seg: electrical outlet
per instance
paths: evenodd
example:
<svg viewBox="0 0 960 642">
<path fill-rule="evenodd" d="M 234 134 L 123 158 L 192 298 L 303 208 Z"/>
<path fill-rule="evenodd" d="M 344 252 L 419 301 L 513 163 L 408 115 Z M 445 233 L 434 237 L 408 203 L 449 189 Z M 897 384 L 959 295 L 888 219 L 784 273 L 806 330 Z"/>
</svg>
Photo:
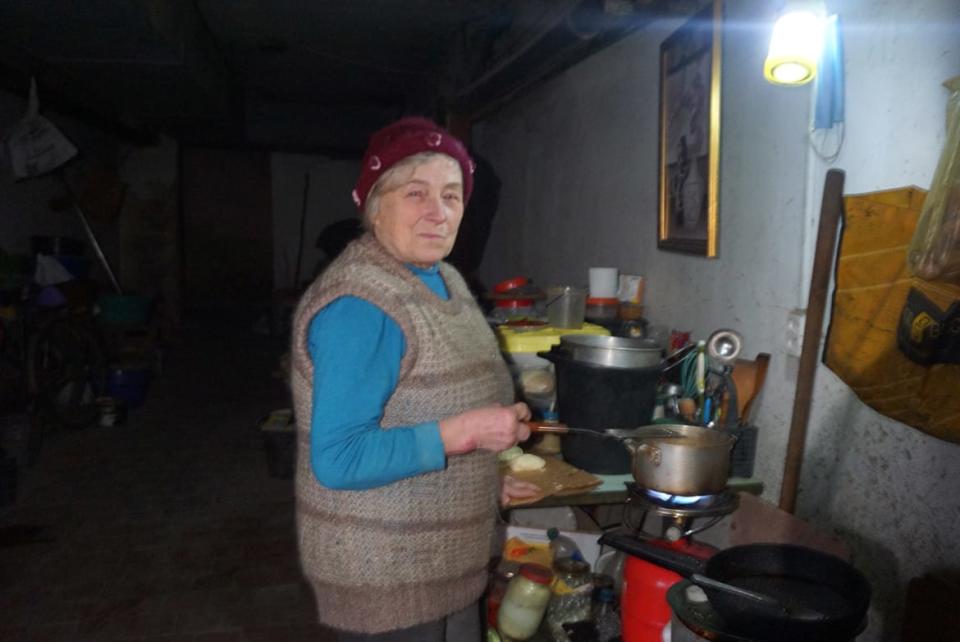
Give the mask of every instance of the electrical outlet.
<svg viewBox="0 0 960 642">
<path fill-rule="evenodd" d="M 785 350 L 788 355 L 796 357 L 800 357 L 802 348 L 803 337 L 805 322 L 806 309 L 794 309 L 789 312 L 785 332 Z"/>
</svg>

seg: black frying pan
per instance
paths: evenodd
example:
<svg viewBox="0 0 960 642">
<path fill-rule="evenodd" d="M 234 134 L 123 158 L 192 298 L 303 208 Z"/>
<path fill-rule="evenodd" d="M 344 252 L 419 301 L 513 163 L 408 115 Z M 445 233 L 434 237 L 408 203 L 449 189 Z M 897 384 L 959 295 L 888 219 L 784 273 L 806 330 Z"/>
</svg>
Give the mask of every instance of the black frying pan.
<svg viewBox="0 0 960 642">
<path fill-rule="evenodd" d="M 701 584 L 713 608 L 736 632 L 765 639 L 806 642 L 813 640 L 850 640 L 862 626 L 870 600 L 870 587 L 863 575 L 844 560 L 809 548 L 779 544 L 755 544 L 731 547 L 719 552 L 705 562 L 684 554 L 641 542 L 629 535 L 605 534 L 600 542 L 689 578 L 701 574 L 710 579 L 758 593 L 773 599 L 762 601 Z"/>
</svg>

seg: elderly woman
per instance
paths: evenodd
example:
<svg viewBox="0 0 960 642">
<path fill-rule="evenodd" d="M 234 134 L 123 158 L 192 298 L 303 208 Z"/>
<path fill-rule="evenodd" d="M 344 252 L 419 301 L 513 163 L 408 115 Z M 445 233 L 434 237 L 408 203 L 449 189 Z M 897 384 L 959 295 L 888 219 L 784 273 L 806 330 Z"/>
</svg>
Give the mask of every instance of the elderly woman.
<svg viewBox="0 0 960 642">
<path fill-rule="evenodd" d="M 372 136 L 353 195 L 367 232 L 348 247 L 304 294 L 294 318 L 292 386 L 300 441 L 296 480 L 298 538 L 303 569 L 314 590 L 321 622 L 337 629 L 340 641 L 472 642 L 481 638 L 477 602 L 486 582 L 497 495 L 496 453 L 528 437 L 529 408 L 515 401 L 510 377 L 491 331 L 458 272 L 443 260 L 451 251 L 472 186 L 472 162 L 463 144 L 433 122 L 422 118 L 404 118 Z M 528 485 L 513 482 L 500 491 L 501 501 L 536 491 Z"/>
</svg>

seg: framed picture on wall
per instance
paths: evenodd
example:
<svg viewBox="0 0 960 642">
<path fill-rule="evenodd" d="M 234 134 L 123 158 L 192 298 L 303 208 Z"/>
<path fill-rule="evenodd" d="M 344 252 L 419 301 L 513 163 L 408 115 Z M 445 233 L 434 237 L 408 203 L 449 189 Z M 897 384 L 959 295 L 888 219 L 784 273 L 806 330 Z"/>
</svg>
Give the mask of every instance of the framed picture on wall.
<svg viewBox="0 0 960 642">
<path fill-rule="evenodd" d="M 714 1 L 695 15 L 663 42 L 660 47 L 659 184 L 658 248 L 712 257 L 717 255 L 720 121 L 720 92 L 722 0 Z"/>
</svg>

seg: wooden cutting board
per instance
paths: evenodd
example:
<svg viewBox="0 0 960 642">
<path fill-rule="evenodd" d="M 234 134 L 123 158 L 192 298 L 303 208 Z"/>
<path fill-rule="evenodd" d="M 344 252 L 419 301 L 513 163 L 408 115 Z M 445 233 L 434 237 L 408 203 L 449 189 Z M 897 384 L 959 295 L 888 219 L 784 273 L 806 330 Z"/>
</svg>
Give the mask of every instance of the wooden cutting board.
<svg viewBox="0 0 960 642">
<path fill-rule="evenodd" d="M 553 457 L 545 457 L 546 466 L 543 470 L 535 471 L 512 472 L 507 464 L 500 464 L 500 475 L 510 474 L 516 479 L 532 483 L 541 488 L 541 493 L 532 497 L 513 500 L 506 507 L 513 507 L 531 504 L 549 496 L 559 496 L 583 493 L 601 484 L 602 480 L 591 474 Z"/>
</svg>

